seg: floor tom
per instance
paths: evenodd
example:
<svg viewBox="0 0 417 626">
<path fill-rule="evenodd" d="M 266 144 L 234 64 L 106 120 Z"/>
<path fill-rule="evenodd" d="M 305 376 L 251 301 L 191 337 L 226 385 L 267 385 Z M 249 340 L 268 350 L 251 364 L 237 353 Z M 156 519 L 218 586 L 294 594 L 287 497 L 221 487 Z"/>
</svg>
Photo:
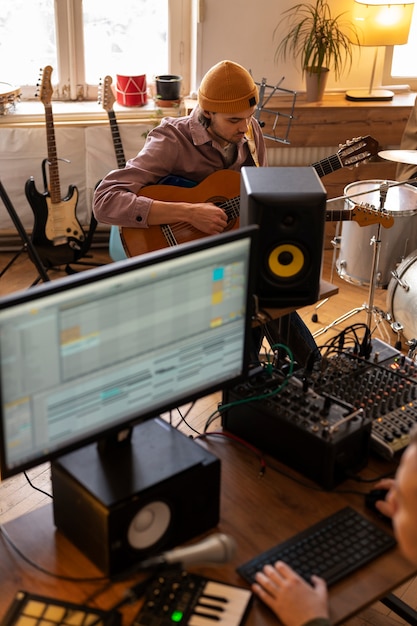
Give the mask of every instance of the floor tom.
<svg viewBox="0 0 417 626">
<path fill-rule="evenodd" d="M 394 217 L 394 225 L 390 228 L 379 227 L 380 241 L 379 260 L 376 270 L 376 288 L 387 288 L 392 272 L 417 246 L 417 188 L 408 184 L 389 188 L 384 208 L 388 213 Z M 374 250 L 373 238 L 378 236 L 378 225 L 359 226 L 355 221 L 344 221 L 342 225 L 338 258 L 336 262 L 336 268 L 340 278 L 357 285 L 370 285 Z M 379 180 L 356 181 L 345 187 L 345 210 L 351 210 L 357 205 L 368 204 L 378 209 L 380 205 L 380 196 L 379 187 L 385 181 Z M 392 185 L 396 181 L 386 181 Z"/>
</svg>

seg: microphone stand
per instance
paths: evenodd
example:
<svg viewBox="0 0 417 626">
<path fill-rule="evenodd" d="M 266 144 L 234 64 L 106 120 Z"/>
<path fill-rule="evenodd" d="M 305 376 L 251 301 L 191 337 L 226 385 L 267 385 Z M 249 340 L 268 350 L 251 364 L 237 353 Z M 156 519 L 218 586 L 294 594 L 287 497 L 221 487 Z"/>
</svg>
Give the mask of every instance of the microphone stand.
<svg viewBox="0 0 417 626">
<path fill-rule="evenodd" d="M 379 263 L 381 243 L 381 223 L 378 221 L 376 236 L 372 236 L 370 243 L 374 246 L 373 251 L 373 256 L 370 282 L 368 298 L 367 319 L 366 323 L 369 329 L 371 324 L 372 313 L 374 309 L 374 300 L 376 285 L 376 276 Z M 388 184 L 386 180 L 380 187 L 380 202 L 379 211 L 382 212 L 384 208 L 388 190 Z"/>
<path fill-rule="evenodd" d="M 368 303 L 364 303 L 361 307 L 357 307 L 351 310 L 334 320 L 328 325 L 311 334 L 315 338 L 325 333 L 330 329 L 353 316 L 362 311 L 366 311 L 367 315 L 366 324 L 370 329 L 372 320 L 372 314 L 374 311 L 374 301 L 376 285 L 377 271 L 380 257 L 381 239 L 381 223 L 378 222 L 376 235 L 371 238 L 370 245 L 374 245 L 368 296 Z M 348 198 L 370 193 L 370 192 L 379 190 L 380 194 L 380 205 L 378 210 L 382 212 L 384 208 L 387 195 L 389 188 L 398 186 L 413 182 L 417 182 L 417 177 L 408 181 L 390 184 L 386 180 L 377 188 L 364 192 L 362 191 L 348 196 Z M 332 199 L 334 201 L 342 199 L 347 199 L 347 195 Z"/>
</svg>

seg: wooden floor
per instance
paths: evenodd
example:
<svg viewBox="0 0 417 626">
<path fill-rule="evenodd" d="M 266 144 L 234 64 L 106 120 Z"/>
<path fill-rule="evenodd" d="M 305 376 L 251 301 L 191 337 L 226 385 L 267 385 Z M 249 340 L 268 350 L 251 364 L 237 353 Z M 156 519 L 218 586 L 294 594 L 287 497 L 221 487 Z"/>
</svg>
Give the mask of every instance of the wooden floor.
<svg viewBox="0 0 417 626">
<path fill-rule="evenodd" d="M 335 284 L 339 289 L 339 294 L 318 305 L 305 307 L 299 311 L 302 317 L 315 336 L 318 344 L 322 345 L 332 336 L 353 323 L 360 322 L 369 323 L 374 335 L 393 345 L 397 339 L 385 317 L 391 305 L 387 301 L 387 289 L 376 289 L 372 299 L 368 288 L 351 284 L 348 280 L 341 279 L 335 268 L 335 254 L 333 250 L 325 250 L 323 262 L 323 278 Z M 22 474 L 0 484 L 0 524 L 10 520 L 49 501 L 49 497 L 33 488 Z M 38 276 L 36 269 L 23 251 L 0 278 L 0 295 L 3 296 L 14 291 L 29 288 Z M 378 603 L 348 622 L 348 626 L 362 626 L 366 624 L 372 624 L 376 626 L 392 626 L 406 623 L 380 603 Z M 206 420 L 215 407 L 219 399 L 219 394 L 214 394 L 199 401 L 188 421 L 196 430 L 202 430 Z M 49 464 L 28 471 L 28 475 L 33 485 L 49 493 L 50 489 Z M 417 609 L 417 578 L 399 588 L 396 592 L 406 603 Z M 92 249 L 92 257 L 85 262 L 108 263 L 110 259 L 106 249 Z M 0 252 L 0 273 L 6 266 L 15 257 L 15 253 Z M 357 307 L 362 310 L 333 326 L 332 322 Z M 66 275 L 65 271 L 59 272 L 54 271 L 49 273 L 52 280 Z M 179 415 L 173 414 L 173 424 L 179 423 Z M 83 271 L 87 266 L 74 266 L 73 269 Z M 369 307 L 371 298 L 373 304 L 371 313 Z M 313 316 L 318 316 L 318 321 L 312 322 Z M 403 341 L 404 351 L 408 350 Z M 328 328 L 325 333 L 321 331 Z"/>
</svg>

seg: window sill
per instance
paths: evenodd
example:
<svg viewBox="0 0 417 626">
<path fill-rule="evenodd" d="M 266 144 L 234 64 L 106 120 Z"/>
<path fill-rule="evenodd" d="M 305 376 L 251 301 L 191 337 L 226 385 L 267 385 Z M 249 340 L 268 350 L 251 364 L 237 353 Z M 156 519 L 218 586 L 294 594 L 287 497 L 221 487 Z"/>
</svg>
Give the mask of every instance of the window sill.
<svg viewBox="0 0 417 626">
<path fill-rule="evenodd" d="M 70 102 L 54 101 L 52 105 L 54 121 L 55 125 L 91 125 L 108 123 L 108 111 L 95 101 Z M 123 123 L 139 122 L 144 123 L 153 123 L 160 118 L 168 116 L 176 117 L 185 113 L 185 106 L 183 102 L 178 106 L 158 108 L 153 100 L 142 107 L 124 107 L 116 103 L 112 109 L 116 116 L 118 122 Z M 10 110 L 0 117 L 0 125 L 4 127 L 27 126 L 39 126 L 45 124 L 45 109 L 40 101 L 24 101 L 16 103 L 14 110 Z"/>
</svg>

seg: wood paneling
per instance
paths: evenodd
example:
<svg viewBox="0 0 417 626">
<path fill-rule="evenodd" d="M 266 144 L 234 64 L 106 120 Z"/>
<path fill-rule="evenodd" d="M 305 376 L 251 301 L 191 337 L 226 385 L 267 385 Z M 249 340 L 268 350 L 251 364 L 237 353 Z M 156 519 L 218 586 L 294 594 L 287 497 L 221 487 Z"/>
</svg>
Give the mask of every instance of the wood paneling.
<svg viewBox="0 0 417 626">
<path fill-rule="evenodd" d="M 369 134 L 376 138 L 382 146 L 399 146 L 403 131 L 416 97 L 416 93 L 396 94 L 391 102 L 350 102 L 345 99 L 344 94 L 326 94 L 320 103 L 307 103 L 303 95 L 297 95 L 290 135 L 291 146 L 336 146 L 341 142 L 341 134 L 345 137 L 355 137 Z M 267 108 L 288 115 L 292 115 L 291 102 L 287 97 L 276 96 L 268 102 Z M 262 111 L 261 120 L 265 122 L 264 131 L 271 134 L 275 116 Z M 269 146 L 275 142 L 268 141 Z"/>
</svg>

